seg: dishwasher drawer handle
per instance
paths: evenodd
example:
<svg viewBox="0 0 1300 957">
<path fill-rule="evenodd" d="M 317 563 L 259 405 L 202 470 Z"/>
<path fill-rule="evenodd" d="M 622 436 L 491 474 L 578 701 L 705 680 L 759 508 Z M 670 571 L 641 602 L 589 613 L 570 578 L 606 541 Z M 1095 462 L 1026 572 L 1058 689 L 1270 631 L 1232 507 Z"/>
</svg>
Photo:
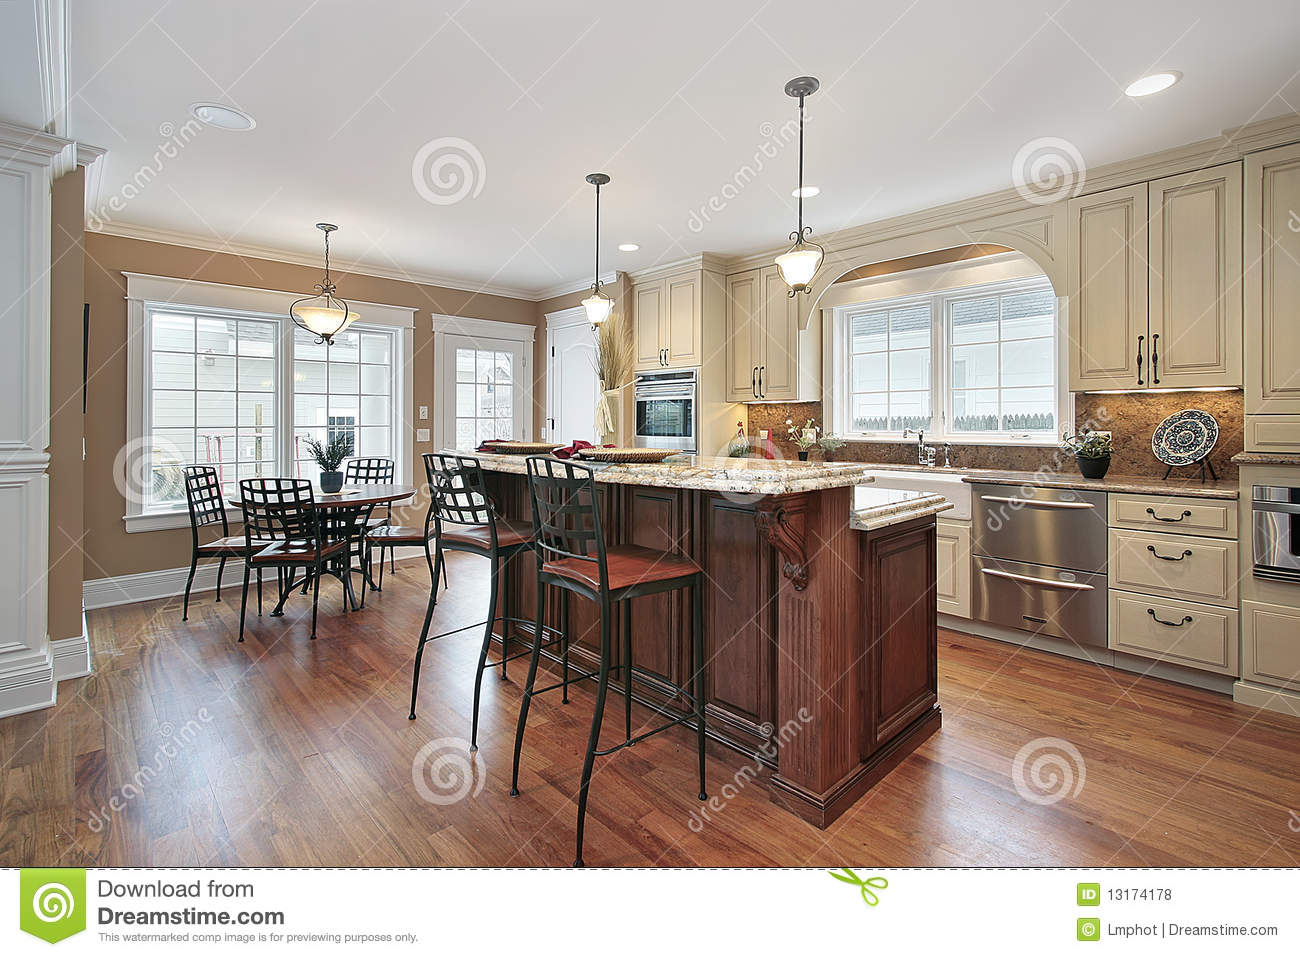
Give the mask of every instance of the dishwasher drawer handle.
<svg viewBox="0 0 1300 957">
<path fill-rule="evenodd" d="M 1171 518 L 1162 517 L 1156 514 L 1153 508 L 1149 507 L 1145 511 L 1157 521 L 1174 523 L 1183 521 L 1185 519 L 1192 516 L 1191 510 L 1184 510 L 1179 517 Z"/>
<path fill-rule="evenodd" d="M 980 570 L 984 574 L 1016 581 L 1037 584 L 1069 590 L 1078 591 L 1090 591 L 1095 590 L 1094 586 L 1082 583 L 1066 582 L 1030 576 L 995 569 L 983 568 Z"/>
<path fill-rule="evenodd" d="M 1096 507 L 1093 503 L 1030 499 L 1007 496 L 981 495 L 982 500 L 991 502 L 1008 503 L 1065 509 L 1092 509 Z"/>
<path fill-rule="evenodd" d="M 1193 554 L 1190 549 L 1185 549 L 1180 556 L 1166 556 L 1158 553 L 1153 545 L 1148 545 L 1146 549 L 1157 558 L 1162 560 L 1171 562 L 1182 561 Z"/>
<path fill-rule="evenodd" d="M 1175 627 L 1180 627 L 1193 621 L 1192 616 L 1188 615 L 1184 616 L 1180 622 L 1169 621 L 1159 618 L 1153 608 L 1148 608 L 1148 612 L 1154 621 L 1166 626 Z"/>
</svg>

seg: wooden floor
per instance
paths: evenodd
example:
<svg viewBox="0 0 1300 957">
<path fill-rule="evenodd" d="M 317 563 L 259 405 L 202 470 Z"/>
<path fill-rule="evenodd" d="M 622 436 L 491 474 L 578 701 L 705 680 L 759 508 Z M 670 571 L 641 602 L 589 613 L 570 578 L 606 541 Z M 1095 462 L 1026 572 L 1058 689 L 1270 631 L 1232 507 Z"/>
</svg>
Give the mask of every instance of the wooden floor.
<svg viewBox="0 0 1300 957">
<path fill-rule="evenodd" d="M 182 624 L 177 599 L 102 610 L 88 614 L 95 675 L 61 684 L 57 708 L 0 720 L 0 865 L 567 865 L 571 860 L 579 769 L 594 696 L 584 685 L 565 707 L 554 694 L 534 702 L 519 798 L 507 796 L 522 666 L 507 681 L 485 680 L 481 748 L 472 763 L 465 751 L 478 635 L 469 632 L 438 641 L 426 652 L 420 718 L 408 722 L 409 668 L 426 596 L 427 570 L 412 562 L 356 615 L 342 615 L 336 586 L 323 594 L 320 638 L 308 641 L 308 600 L 295 596 L 284 619 L 253 619 L 246 644 L 236 644 L 238 590 L 219 605 L 200 595 Z M 1232 703 L 1225 697 L 946 631 L 938 652 L 943 728 L 828 830 L 821 832 L 771 803 L 752 760 L 718 747 L 709 756 L 711 808 L 695 800 L 692 734 L 679 728 L 596 764 L 585 857 L 590 865 L 838 865 L 849 861 L 893 865 L 1300 865 L 1300 721 Z M 453 555 L 450 590 L 438 607 L 438 630 L 482 619 L 482 560 Z M 1051 803 L 1013 778 L 1016 754 L 1039 738 L 1057 738 L 1076 748 L 1082 769 L 1065 743 L 1039 742 L 1049 777 L 1054 754 L 1069 765 L 1064 797 Z M 621 730 L 622 697 L 610 696 L 609 737 Z"/>
</svg>

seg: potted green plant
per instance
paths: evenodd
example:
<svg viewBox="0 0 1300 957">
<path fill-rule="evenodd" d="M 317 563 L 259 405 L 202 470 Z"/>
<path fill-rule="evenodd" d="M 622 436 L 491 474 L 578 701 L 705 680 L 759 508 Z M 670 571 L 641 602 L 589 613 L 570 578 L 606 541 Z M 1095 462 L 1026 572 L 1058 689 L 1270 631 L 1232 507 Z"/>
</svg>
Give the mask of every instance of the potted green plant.
<svg viewBox="0 0 1300 957">
<path fill-rule="evenodd" d="M 806 461 L 812 449 L 818 447 L 820 434 L 820 429 L 816 425 L 814 419 L 809 418 L 803 427 L 796 427 L 791 419 L 787 419 L 787 436 L 789 440 L 795 443 L 798 449 L 797 456 L 799 460 Z"/>
<path fill-rule="evenodd" d="M 341 490 L 343 483 L 343 473 L 339 469 L 343 462 L 353 454 L 354 448 L 351 432 L 339 432 L 323 444 L 317 440 L 309 440 L 307 444 L 308 450 L 320 469 L 319 483 L 322 493 L 336 493 Z"/>
<path fill-rule="evenodd" d="M 832 453 L 843 447 L 847 443 L 844 439 L 838 436 L 830 434 L 826 434 L 821 436 L 818 440 L 818 447 L 822 450 L 824 454 Z"/>
<path fill-rule="evenodd" d="M 1085 430 L 1074 435 L 1068 436 L 1063 441 L 1063 449 L 1074 455 L 1081 474 L 1087 478 L 1100 479 L 1104 477 L 1110 465 L 1113 448 L 1112 438 L 1109 433 L 1101 433 L 1089 430 Z"/>
</svg>

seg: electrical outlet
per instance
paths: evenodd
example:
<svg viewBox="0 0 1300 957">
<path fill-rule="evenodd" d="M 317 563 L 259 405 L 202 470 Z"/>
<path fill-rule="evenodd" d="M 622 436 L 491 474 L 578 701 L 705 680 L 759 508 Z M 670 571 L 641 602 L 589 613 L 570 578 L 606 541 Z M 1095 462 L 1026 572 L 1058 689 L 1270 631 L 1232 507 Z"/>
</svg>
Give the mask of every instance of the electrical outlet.
<svg viewBox="0 0 1300 957">
<path fill-rule="evenodd" d="M 430 441 L 430 430 L 426 428 L 424 429 L 416 429 L 416 442 L 426 443 Z"/>
<path fill-rule="evenodd" d="M 418 420 L 427 420 L 429 416 L 428 406 L 424 405 L 418 406 Z"/>
</svg>

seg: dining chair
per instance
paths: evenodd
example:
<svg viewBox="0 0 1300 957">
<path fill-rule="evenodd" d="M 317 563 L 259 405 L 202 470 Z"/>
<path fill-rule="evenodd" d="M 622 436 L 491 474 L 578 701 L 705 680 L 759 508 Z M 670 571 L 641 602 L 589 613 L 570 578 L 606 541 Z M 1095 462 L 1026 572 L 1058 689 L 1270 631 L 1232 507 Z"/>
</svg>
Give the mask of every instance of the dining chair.
<svg viewBox="0 0 1300 957">
<path fill-rule="evenodd" d="M 183 468 L 184 484 L 192 537 L 192 551 L 190 567 L 184 592 L 182 621 L 187 621 L 191 590 L 199 560 L 215 558 L 219 560 L 217 575 L 215 602 L 221 602 L 221 583 L 227 561 L 232 558 L 247 558 L 250 544 L 245 535 L 230 535 L 229 522 L 217 469 L 211 466 L 189 466 Z M 221 536 L 213 541 L 202 543 L 200 530 L 220 525 Z M 262 615 L 262 578 L 260 570 L 257 578 L 258 614 Z M 270 541 L 255 542 L 257 548 L 265 547 Z"/>
<path fill-rule="evenodd" d="M 393 484 L 395 475 L 395 464 L 393 459 L 385 457 L 358 457 L 347 460 L 344 467 L 344 485 Z M 380 558 L 379 577 L 374 579 L 371 570 L 369 542 L 363 541 L 359 543 L 359 559 L 362 563 L 364 575 L 377 592 L 382 589 L 384 550 L 388 546 L 391 568 L 395 573 L 395 547 L 378 542 Z M 382 515 L 371 514 L 366 521 L 367 530 L 392 524 L 392 506 L 387 504 Z"/>
<path fill-rule="evenodd" d="M 297 585 L 291 576 L 298 566 L 307 569 L 306 580 L 312 585 L 312 641 L 316 638 L 320 580 L 327 561 L 342 557 L 348 563 L 343 578 L 345 608 L 347 603 L 347 576 L 350 572 L 349 539 L 328 540 L 321 510 L 317 509 L 311 482 L 304 479 L 281 478 L 243 479 L 239 484 L 249 559 L 245 566 L 238 642 L 244 642 L 245 617 L 250 570 L 274 567 L 279 574 L 281 604 Z M 259 550 L 254 551 L 254 542 L 271 541 Z"/>
</svg>

